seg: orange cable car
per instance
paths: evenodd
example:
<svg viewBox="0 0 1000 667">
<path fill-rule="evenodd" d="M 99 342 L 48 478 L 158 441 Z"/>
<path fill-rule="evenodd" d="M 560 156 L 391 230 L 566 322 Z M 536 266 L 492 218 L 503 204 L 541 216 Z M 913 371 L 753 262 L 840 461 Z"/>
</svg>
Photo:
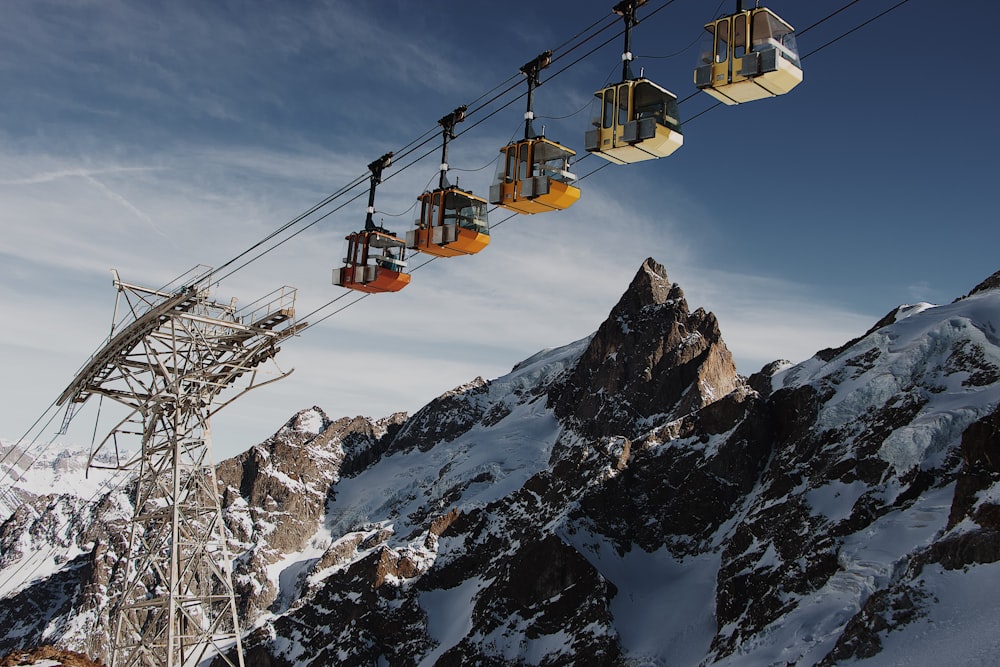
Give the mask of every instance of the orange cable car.
<svg viewBox="0 0 1000 667">
<path fill-rule="evenodd" d="M 572 184 L 577 177 L 569 171 L 570 159 L 576 155 L 574 151 L 544 137 L 544 131 L 539 135 L 532 129 L 534 88 L 540 84 L 539 72 L 551 63 L 552 51 L 547 51 L 519 69 L 527 78 L 529 86 L 524 139 L 513 142 L 500 149 L 501 157 L 493 184 L 490 189 L 490 203 L 523 214 L 531 214 L 566 209 L 580 198 L 580 189 Z"/>
<path fill-rule="evenodd" d="M 348 243 L 343 267 L 333 270 L 333 284 L 366 293 L 397 292 L 409 284 L 411 276 L 403 271 L 406 267 L 405 254 L 406 250 L 404 241 L 389 231 L 374 224 L 374 200 L 375 188 L 381 181 L 382 171 L 390 165 L 393 153 L 389 152 L 370 164 L 370 188 L 365 229 L 349 234 L 346 238 Z"/>
<path fill-rule="evenodd" d="M 405 244 L 403 240 L 383 230 L 376 229 L 357 232 L 347 235 L 348 247 L 343 267 L 334 270 L 333 284 L 365 293 L 397 292 L 409 284 L 411 276 L 403 272 L 406 265 L 405 258 Z"/>
<path fill-rule="evenodd" d="M 519 213 L 531 214 L 566 209 L 580 198 L 580 189 L 572 184 L 576 177 L 568 170 L 570 159 L 575 152 L 543 137 L 537 137 L 511 143 L 500 150 L 502 157 L 493 184 L 490 189 L 490 202 Z"/>
<path fill-rule="evenodd" d="M 489 244 L 490 237 L 487 221 L 487 202 L 467 191 L 453 187 L 422 193 L 418 198 L 421 208 L 421 215 L 417 228 L 407 232 L 407 247 L 434 256 L 445 257 L 477 253 Z"/>
<path fill-rule="evenodd" d="M 449 139 L 454 138 L 454 126 L 465 118 L 466 106 L 462 106 L 438 121 L 443 129 L 443 150 L 439 186 L 436 190 L 421 193 L 417 198 L 420 203 L 420 217 L 416 222 L 416 228 L 407 232 L 406 247 L 437 257 L 448 257 L 478 253 L 489 244 L 488 207 L 485 200 L 467 191 L 447 183 L 447 149 Z"/>
<path fill-rule="evenodd" d="M 743 11 L 743 0 L 737 0 L 737 13 L 714 20 L 706 25 L 698 65 L 694 72 L 694 85 L 719 101 L 731 105 L 772 97 L 786 93 L 802 82 L 803 76 L 793 28 L 769 9 L 760 7 Z"/>
<path fill-rule="evenodd" d="M 612 10 L 622 16 L 626 24 L 623 60 L 622 81 L 595 92 L 595 96 L 600 102 L 600 115 L 593 122 L 595 127 L 585 133 L 585 150 L 616 164 L 626 164 L 669 156 L 684 144 L 676 96 L 647 78 L 634 76 L 631 69 L 631 28 L 638 23 L 635 14 L 636 8 L 644 4 L 647 0 L 622 0 Z"/>
</svg>

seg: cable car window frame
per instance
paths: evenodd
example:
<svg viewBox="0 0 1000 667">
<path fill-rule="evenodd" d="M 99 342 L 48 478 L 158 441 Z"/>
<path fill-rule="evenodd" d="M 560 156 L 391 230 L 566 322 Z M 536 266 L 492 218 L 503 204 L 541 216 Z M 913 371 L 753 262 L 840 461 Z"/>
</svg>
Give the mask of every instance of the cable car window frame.
<svg viewBox="0 0 1000 667">
<path fill-rule="evenodd" d="M 428 226 L 427 223 L 429 219 L 430 197 L 421 197 L 420 226 L 423 227 Z"/>
<path fill-rule="evenodd" d="M 719 64 L 727 62 L 729 58 L 730 18 L 725 18 L 718 21 L 716 29 L 715 62 Z"/>
<path fill-rule="evenodd" d="M 705 26 L 705 34 L 701 37 L 700 56 L 700 63 L 703 65 L 714 65 L 715 41 L 716 25 L 714 22 Z"/>
<path fill-rule="evenodd" d="M 753 50 L 757 51 L 766 48 L 773 38 L 772 31 L 772 26 L 769 13 L 763 12 L 758 12 L 754 14 L 751 29 L 752 33 Z"/>
<path fill-rule="evenodd" d="M 462 222 L 461 207 L 459 206 L 460 194 L 452 190 L 447 190 L 441 193 L 442 205 L 442 217 L 441 224 L 444 225 L 455 223 L 462 227 Z"/>
<path fill-rule="evenodd" d="M 748 39 L 747 38 L 747 14 L 740 14 L 734 17 L 732 46 L 733 52 L 733 60 L 743 57 L 747 52 Z"/>
<path fill-rule="evenodd" d="M 662 91 L 647 81 L 640 81 L 635 84 L 632 95 L 635 120 L 639 120 L 652 116 L 656 121 L 658 125 L 674 128 L 678 123 L 672 118 L 669 119 L 668 111 L 669 104 L 662 95 Z"/>
<path fill-rule="evenodd" d="M 462 228 L 471 230 L 481 233 L 489 233 L 481 230 L 486 226 L 482 224 L 480 213 L 485 204 L 473 198 L 463 191 L 451 189 L 442 193 L 444 200 L 443 210 L 444 214 L 443 220 L 450 221 L 442 224 L 449 224 L 453 220 Z"/>
<path fill-rule="evenodd" d="M 618 108 L 617 113 L 616 126 L 622 127 L 633 118 L 631 111 L 631 86 L 628 81 L 619 85 L 616 92 L 617 104 Z"/>
<path fill-rule="evenodd" d="M 777 48 L 781 56 L 799 68 L 801 68 L 800 60 L 793 28 L 766 8 L 761 8 L 754 11 L 751 26 L 752 51 L 760 51 L 772 47 Z"/>
<path fill-rule="evenodd" d="M 431 205 L 430 215 L 428 227 L 432 227 L 440 225 L 443 218 L 443 209 L 441 199 L 441 194 L 438 190 L 437 192 L 432 192 L 430 197 Z"/>
<path fill-rule="evenodd" d="M 603 95 L 602 116 L 602 129 L 609 129 L 613 127 L 614 118 L 616 114 L 615 109 L 616 87 L 610 87 L 605 90 Z"/>
</svg>

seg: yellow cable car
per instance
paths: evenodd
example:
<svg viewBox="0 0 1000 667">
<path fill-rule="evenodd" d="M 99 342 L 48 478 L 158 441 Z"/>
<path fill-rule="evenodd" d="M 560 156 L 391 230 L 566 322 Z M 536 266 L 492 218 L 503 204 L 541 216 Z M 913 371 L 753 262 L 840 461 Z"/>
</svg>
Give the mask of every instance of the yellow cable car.
<svg viewBox="0 0 1000 667">
<path fill-rule="evenodd" d="M 566 209 L 580 198 L 580 190 L 572 184 L 576 177 L 569 170 L 569 162 L 575 152 L 543 137 L 537 137 L 511 143 L 500 150 L 502 155 L 493 184 L 490 189 L 490 202 L 519 213 L 529 214 Z"/>
<path fill-rule="evenodd" d="M 684 145 L 676 95 L 643 77 L 635 77 L 632 72 L 631 29 L 637 24 L 636 9 L 648 0 L 623 0 L 613 7 L 613 12 L 623 17 L 626 28 L 621 82 L 610 85 L 596 92 L 595 96 L 600 102 L 600 116 L 593 121 L 595 127 L 585 133 L 585 150 L 616 164 L 626 164 L 668 156 Z"/>
<path fill-rule="evenodd" d="M 407 233 L 406 247 L 438 257 L 448 257 L 478 253 L 489 244 L 488 207 L 486 201 L 470 192 L 451 185 L 446 181 L 448 140 L 455 137 L 453 127 L 464 119 L 467 106 L 461 106 L 437 122 L 443 127 L 443 146 L 438 189 L 420 194 L 417 199 L 420 203 L 420 217 L 416 222 L 417 227 Z"/>
<path fill-rule="evenodd" d="M 487 201 L 469 192 L 454 186 L 423 193 L 418 198 L 421 208 L 421 214 L 417 228 L 407 232 L 406 247 L 438 257 L 446 257 L 477 253 L 488 245 L 490 240 L 487 218 Z"/>
<path fill-rule="evenodd" d="M 405 258 L 405 245 L 403 240 L 384 230 L 372 229 L 353 233 L 347 236 L 348 246 L 343 268 L 333 270 L 333 284 L 366 293 L 397 292 L 409 284 L 411 276 L 403 272 L 406 265 Z"/>
<path fill-rule="evenodd" d="M 571 183 L 577 179 L 569 170 L 569 162 L 576 152 L 544 137 L 544 131 L 536 133 L 533 126 L 534 115 L 533 108 L 534 90 L 540 83 L 540 71 L 551 64 L 552 51 L 546 51 L 520 68 L 521 73 L 527 77 L 528 89 L 524 136 L 522 140 L 515 141 L 500 149 L 501 157 L 494 181 L 490 189 L 490 203 L 523 214 L 531 214 L 566 209 L 580 198 L 580 190 Z"/>
<path fill-rule="evenodd" d="M 802 82 L 803 76 L 793 28 L 768 8 L 743 9 L 741 0 L 737 6 L 737 12 L 706 24 L 699 61 L 694 73 L 694 82 L 697 87 L 728 106 L 785 94 Z"/>
<path fill-rule="evenodd" d="M 594 93 L 601 102 L 601 116 L 594 121 L 595 128 L 585 133 L 585 149 L 616 164 L 624 164 L 668 156 L 683 145 L 677 99 L 672 93 L 645 78 L 640 78 L 611 85 Z"/>
</svg>

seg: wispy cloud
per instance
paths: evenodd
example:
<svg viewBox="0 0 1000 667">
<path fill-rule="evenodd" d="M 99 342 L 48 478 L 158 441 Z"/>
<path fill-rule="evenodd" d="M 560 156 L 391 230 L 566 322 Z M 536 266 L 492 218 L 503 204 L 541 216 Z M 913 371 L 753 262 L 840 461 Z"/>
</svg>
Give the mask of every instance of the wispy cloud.
<svg viewBox="0 0 1000 667">
<path fill-rule="evenodd" d="M 109 199 L 130 212 L 137 218 L 145 223 L 164 239 L 168 238 L 149 215 L 131 202 L 128 198 L 116 191 L 100 180 L 98 176 L 108 174 L 125 174 L 139 172 L 149 172 L 152 168 L 147 167 L 109 167 L 96 169 L 78 168 L 70 168 L 32 174 L 25 177 L 0 180 L 0 187 L 30 186 L 48 184 L 67 178 L 77 178 L 81 179 Z"/>
</svg>

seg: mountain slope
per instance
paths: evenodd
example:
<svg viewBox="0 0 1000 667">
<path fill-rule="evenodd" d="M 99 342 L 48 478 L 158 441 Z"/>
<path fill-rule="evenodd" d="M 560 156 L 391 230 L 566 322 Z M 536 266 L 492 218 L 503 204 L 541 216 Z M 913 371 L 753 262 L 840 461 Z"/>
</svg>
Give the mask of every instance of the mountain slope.
<svg viewBox="0 0 1000 667">
<path fill-rule="evenodd" d="M 605 323 L 589 338 L 537 354 L 494 381 L 475 380 L 440 397 L 409 418 L 331 420 L 317 407 L 300 412 L 269 440 L 218 467 L 245 623 L 247 662 L 250 666 L 356 664 L 610 665 L 911 664 L 993 664 L 1000 656 L 995 603 L 1000 585 L 1000 272 L 952 304 L 900 306 L 859 338 L 796 365 L 775 362 L 750 379 L 738 376 L 713 315 L 689 308 L 680 289 L 654 261 L 647 260 Z M 0 529 L 5 554 L 17 544 L 59 544 L 65 565 L 0 599 L 0 624 L 18 629 L 0 640 L 0 652 L 44 640 L 100 656 L 105 644 L 59 628 L 107 626 L 106 614 L 85 615 L 84 590 L 106 602 L 120 556 L 123 501 L 110 497 L 84 514 L 103 530 L 99 539 L 79 521 L 61 530 L 42 502 L 32 522 L 12 516 Z M 46 622 L 25 621 L 25 599 L 57 593 L 68 603 L 46 609 Z M 19 562 L 12 554 L 1 574 Z"/>
</svg>

